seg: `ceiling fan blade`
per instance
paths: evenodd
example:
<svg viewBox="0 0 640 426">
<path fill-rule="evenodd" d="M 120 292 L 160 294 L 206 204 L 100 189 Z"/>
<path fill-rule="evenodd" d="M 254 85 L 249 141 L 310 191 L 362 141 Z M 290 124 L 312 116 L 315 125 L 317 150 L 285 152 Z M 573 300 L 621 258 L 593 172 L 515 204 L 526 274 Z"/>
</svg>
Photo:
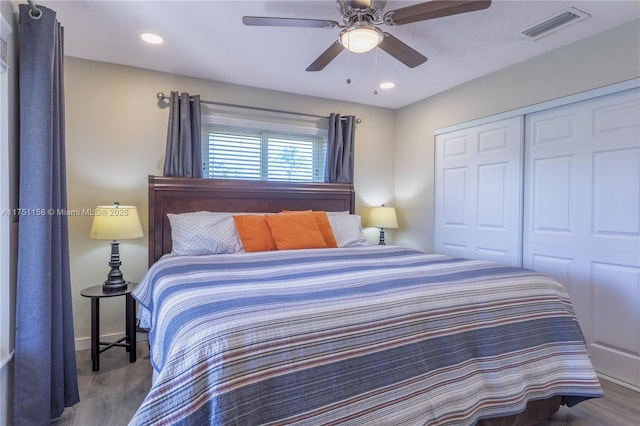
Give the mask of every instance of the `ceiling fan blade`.
<svg viewBox="0 0 640 426">
<path fill-rule="evenodd" d="M 310 65 L 306 69 L 306 71 L 320 71 L 324 69 L 340 52 L 345 48 L 337 41 L 327 49 Z"/>
<path fill-rule="evenodd" d="M 377 46 L 410 68 L 413 68 L 427 61 L 427 57 L 423 55 L 409 46 L 392 35 L 385 32 L 385 39 Z"/>
<path fill-rule="evenodd" d="M 399 25 L 442 17 L 485 9 L 491 5 L 491 1 L 486 0 L 450 1 L 448 0 L 434 0 L 402 8 L 387 12 L 384 16 L 385 22 Z"/>
<path fill-rule="evenodd" d="M 242 18 L 244 25 L 255 26 L 268 26 L 291 27 L 329 28 L 334 28 L 338 26 L 337 21 L 327 20 L 292 18 L 245 16 Z"/>
</svg>

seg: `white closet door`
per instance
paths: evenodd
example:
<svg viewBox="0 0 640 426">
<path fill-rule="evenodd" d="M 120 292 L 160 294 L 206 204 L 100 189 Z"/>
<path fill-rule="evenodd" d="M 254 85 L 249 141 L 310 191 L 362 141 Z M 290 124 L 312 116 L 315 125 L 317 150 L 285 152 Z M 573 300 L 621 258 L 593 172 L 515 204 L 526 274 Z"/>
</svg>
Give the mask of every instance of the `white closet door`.
<svg viewBox="0 0 640 426">
<path fill-rule="evenodd" d="M 523 264 L 527 267 L 554 277 L 567 286 L 572 297 L 578 318 L 587 339 L 595 368 L 599 372 L 640 387 L 640 90 L 634 89 L 532 114 L 526 116 Z"/>
<path fill-rule="evenodd" d="M 493 260 L 515 266 L 521 264 L 522 170 L 522 117 L 516 117 L 436 136 L 435 215 L 435 252 L 468 258 Z"/>
</svg>

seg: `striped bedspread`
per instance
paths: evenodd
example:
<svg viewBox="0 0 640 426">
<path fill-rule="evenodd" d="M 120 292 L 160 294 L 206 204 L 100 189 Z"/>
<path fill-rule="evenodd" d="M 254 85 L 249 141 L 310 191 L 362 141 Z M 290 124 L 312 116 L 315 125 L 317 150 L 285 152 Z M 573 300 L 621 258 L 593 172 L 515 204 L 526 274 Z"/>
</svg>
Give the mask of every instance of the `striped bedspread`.
<svg viewBox="0 0 640 426">
<path fill-rule="evenodd" d="M 133 293 L 141 308 L 150 311 L 150 359 L 156 374 L 154 385 L 129 424 L 249 425 L 264 424 L 441 425 L 473 425 L 478 419 L 520 413 L 528 401 L 562 394 L 569 406 L 602 393 L 566 290 L 556 281 L 528 270 L 488 262 L 428 254 L 396 246 L 367 246 L 354 248 L 301 250 L 192 257 L 167 257 L 154 264 Z"/>
</svg>

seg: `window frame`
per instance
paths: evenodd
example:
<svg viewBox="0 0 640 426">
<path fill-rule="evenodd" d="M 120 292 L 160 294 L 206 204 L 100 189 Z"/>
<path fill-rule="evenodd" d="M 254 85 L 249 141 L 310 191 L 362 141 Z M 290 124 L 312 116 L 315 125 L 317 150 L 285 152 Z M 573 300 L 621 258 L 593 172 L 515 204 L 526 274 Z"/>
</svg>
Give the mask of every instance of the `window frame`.
<svg viewBox="0 0 640 426">
<path fill-rule="evenodd" d="M 203 112 L 201 123 L 201 133 L 203 178 L 254 180 L 275 181 L 286 181 L 292 183 L 324 182 L 326 163 L 328 129 L 322 125 L 322 119 L 317 119 L 310 122 L 302 120 L 294 120 L 284 121 L 276 118 L 266 122 L 264 118 L 258 119 L 239 117 L 234 117 L 218 114 L 211 114 Z M 216 129 L 228 129 L 231 133 L 236 132 L 240 134 L 244 133 L 248 136 L 252 135 L 259 136 L 261 140 L 261 150 L 260 179 L 254 179 L 239 177 L 212 176 L 208 173 L 211 167 L 209 151 L 209 134 Z M 284 138 L 299 137 L 303 140 L 309 140 L 321 146 L 324 151 L 321 155 L 314 145 L 312 180 L 295 179 L 291 180 L 283 179 L 269 179 L 268 172 L 268 138 Z M 316 168 L 322 161 L 322 170 Z"/>
</svg>

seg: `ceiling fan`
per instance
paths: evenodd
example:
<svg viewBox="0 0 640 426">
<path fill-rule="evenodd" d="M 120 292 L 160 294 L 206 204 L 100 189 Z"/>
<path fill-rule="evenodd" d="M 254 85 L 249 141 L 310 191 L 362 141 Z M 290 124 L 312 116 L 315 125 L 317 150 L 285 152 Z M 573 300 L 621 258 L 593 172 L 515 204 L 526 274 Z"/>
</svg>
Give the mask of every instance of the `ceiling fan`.
<svg viewBox="0 0 640 426">
<path fill-rule="evenodd" d="M 442 17 L 485 9 L 490 6 L 491 1 L 485 0 L 452 1 L 446 0 L 433 0 L 385 12 L 383 12 L 387 0 L 337 0 L 337 6 L 342 18 L 342 22 L 330 20 L 316 19 L 269 17 L 243 16 L 243 24 L 251 26 L 308 27 L 313 28 L 342 28 L 337 41 L 325 50 L 305 71 L 319 71 L 323 69 L 345 49 L 357 53 L 365 52 L 378 47 L 412 69 L 428 60 L 426 57 L 394 36 L 377 28 L 380 24 L 393 25 L 400 25 Z"/>
</svg>

